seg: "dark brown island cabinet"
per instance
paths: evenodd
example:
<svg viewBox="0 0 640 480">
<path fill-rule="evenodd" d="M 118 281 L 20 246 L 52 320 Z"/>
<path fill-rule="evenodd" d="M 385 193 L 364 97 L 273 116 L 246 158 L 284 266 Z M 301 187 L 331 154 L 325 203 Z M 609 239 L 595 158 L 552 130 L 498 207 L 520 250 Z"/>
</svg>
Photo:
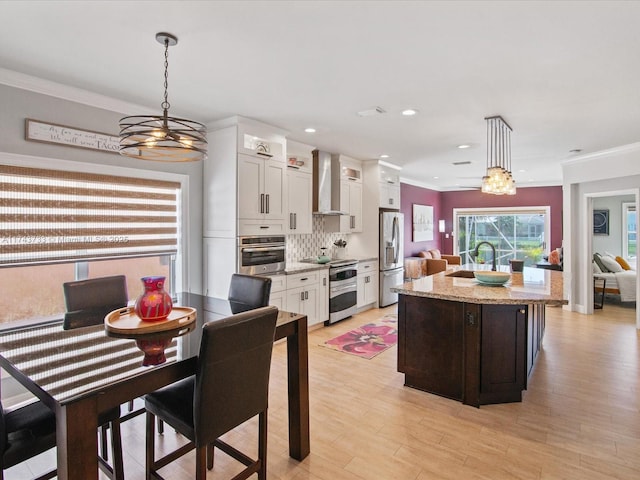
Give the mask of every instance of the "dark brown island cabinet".
<svg viewBox="0 0 640 480">
<path fill-rule="evenodd" d="M 545 304 L 479 304 L 406 295 L 400 295 L 398 309 L 398 371 L 405 374 L 405 385 L 456 400 L 477 407 L 488 404 L 522 401 L 522 391 L 527 388 L 527 379 L 532 370 L 541 347 L 545 324 Z"/>
</svg>

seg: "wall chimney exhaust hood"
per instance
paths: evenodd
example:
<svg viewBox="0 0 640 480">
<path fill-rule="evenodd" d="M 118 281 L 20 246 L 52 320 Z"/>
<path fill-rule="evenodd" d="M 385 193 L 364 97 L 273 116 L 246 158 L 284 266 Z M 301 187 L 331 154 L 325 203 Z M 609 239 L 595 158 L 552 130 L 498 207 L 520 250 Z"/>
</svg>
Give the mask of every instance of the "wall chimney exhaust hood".
<svg viewBox="0 0 640 480">
<path fill-rule="evenodd" d="M 313 173 L 314 177 L 313 190 L 313 215 L 348 215 L 347 212 L 340 211 L 340 172 L 338 162 L 331 159 L 331 153 L 313 150 Z"/>
</svg>

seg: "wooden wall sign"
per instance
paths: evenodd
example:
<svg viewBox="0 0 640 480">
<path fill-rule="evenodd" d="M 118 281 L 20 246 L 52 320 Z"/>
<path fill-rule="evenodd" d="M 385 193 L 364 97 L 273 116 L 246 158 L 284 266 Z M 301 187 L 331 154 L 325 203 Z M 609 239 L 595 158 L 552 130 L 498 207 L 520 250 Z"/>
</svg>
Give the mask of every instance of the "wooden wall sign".
<svg viewBox="0 0 640 480">
<path fill-rule="evenodd" d="M 31 141 L 69 146 L 119 154 L 119 137 L 103 133 L 78 129 L 63 125 L 48 123 L 31 119 L 25 119 L 25 139 Z"/>
</svg>

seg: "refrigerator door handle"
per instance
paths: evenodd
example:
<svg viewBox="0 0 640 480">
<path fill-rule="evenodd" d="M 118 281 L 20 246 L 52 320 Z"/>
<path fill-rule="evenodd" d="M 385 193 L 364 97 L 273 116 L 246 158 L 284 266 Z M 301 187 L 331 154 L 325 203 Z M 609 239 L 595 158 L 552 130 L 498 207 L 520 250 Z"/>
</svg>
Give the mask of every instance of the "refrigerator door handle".
<svg viewBox="0 0 640 480">
<path fill-rule="evenodd" d="M 396 216 L 395 215 L 393 220 L 392 237 L 392 241 L 394 244 L 394 263 L 396 264 L 398 263 L 399 245 L 399 236 L 400 238 L 398 220 Z"/>
</svg>

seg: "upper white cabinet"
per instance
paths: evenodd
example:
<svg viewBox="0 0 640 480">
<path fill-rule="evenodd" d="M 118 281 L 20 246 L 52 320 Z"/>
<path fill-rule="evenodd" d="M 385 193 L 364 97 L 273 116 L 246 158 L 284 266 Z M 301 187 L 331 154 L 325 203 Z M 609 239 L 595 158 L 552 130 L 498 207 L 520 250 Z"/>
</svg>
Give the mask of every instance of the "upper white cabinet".
<svg viewBox="0 0 640 480">
<path fill-rule="evenodd" d="M 400 209 L 400 179 L 397 170 L 381 165 L 379 165 L 380 178 L 379 179 L 379 190 L 380 198 L 379 207 L 381 208 Z"/>
<path fill-rule="evenodd" d="M 362 207 L 363 170 L 361 161 L 350 158 L 343 155 L 332 155 L 332 196 L 339 195 L 339 203 L 336 198 L 332 198 L 332 204 L 339 204 L 340 210 L 349 214 L 348 215 L 330 216 L 325 216 L 325 230 L 332 232 L 349 233 L 362 232 Z"/>
<path fill-rule="evenodd" d="M 285 177 L 286 167 L 282 157 L 265 158 L 238 153 L 238 220 L 283 220 L 285 215 L 284 209 L 286 205 L 285 192 Z"/>
<path fill-rule="evenodd" d="M 312 233 L 312 203 L 313 199 L 312 152 L 314 147 L 293 141 L 287 141 L 287 184 L 288 192 L 287 196 L 288 202 L 288 216 L 287 220 L 288 232 L 292 234 L 308 234 Z"/>
</svg>

